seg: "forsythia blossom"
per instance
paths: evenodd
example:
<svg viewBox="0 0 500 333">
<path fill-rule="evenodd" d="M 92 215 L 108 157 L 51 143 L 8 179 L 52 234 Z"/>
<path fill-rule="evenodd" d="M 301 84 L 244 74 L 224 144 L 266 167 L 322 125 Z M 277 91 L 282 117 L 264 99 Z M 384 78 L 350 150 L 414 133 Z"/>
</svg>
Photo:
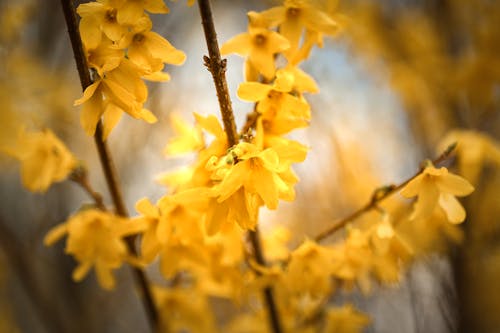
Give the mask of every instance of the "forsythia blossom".
<svg viewBox="0 0 500 333">
<path fill-rule="evenodd" d="M 143 223 L 136 223 L 119 217 L 110 213 L 95 209 L 89 209 L 78 212 L 74 215 L 66 222 L 53 228 L 45 237 L 44 244 L 48 246 L 53 244 L 65 235 L 67 235 L 65 252 L 72 255 L 78 261 L 79 265 L 73 272 L 73 280 L 78 281 L 83 279 L 93 266 L 96 272 L 99 284 L 106 289 L 113 289 L 115 282 L 112 271 L 122 265 L 124 261 L 134 262 L 134 258 L 129 254 L 124 237 L 135 234 L 144 229 Z"/>
<path fill-rule="evenodd" d="M 472 185 L 465 179 L 456 175 L 449 173 L 445 166 L 438 169 L 433 166 L 427 166 L 422 173 L 412 180 L 402 189 L 401 194 L 406 197 L 410 198 L 418 195 L 418 199 L 415 204 L 411 219 L 419 219 L 429 217 L 438 204 L 445 212 L 448 219 L 451 223 L 461 223 L 465 218 L 466 214 L 464 209 L 455 196 L 465 196 L 471 193 L 474 189 Z"/>
<path fill-rule="evenodd" d="M 152 23 L 146 11 L 153 13 L 167 13 L 168 9 L 162 0 L 102 0 L 79 5 L 77 12 L 81 15 L 80 31 L 90 68 L 95 70 L 95 82 L 86 88 L 82 97 L 76 101 L 75 105 L 83 104 L 81 123 L 86 133 L 90 135 L 94 135 L 97 124 L 102 117 L 104 129 L 103 134 L 103 140 L 107 137 L 125 112 L 137 119 L 142 119 L 149 123 L 153 123 L 157 121 L 156 117 L 148 110 L 143 107 L 147 97 L 147 88 L 142 79 L 157 81 L 166 81 L 170 78 L 168 74 L 162 71 L 165 64 L 181 65 L 185 59 L 185 54 L 174 47 L 160 35 L 152 31 Z"/>
<path fill-rule="evenodd" d="M 21 164 L 21 177 L 23 185 L 29 190 L 35 192 L 45 192 L 51 184 L 61 181 L 67 178 L 77 165 L 76 159 L 60 139 L 56 137 L 52 131 L 46 129 L 39 132 L 28 132 L 21 130 L 17 139 L 15 146 L 3 148 L 6 153 L 19 160 Z"/>
</svg>

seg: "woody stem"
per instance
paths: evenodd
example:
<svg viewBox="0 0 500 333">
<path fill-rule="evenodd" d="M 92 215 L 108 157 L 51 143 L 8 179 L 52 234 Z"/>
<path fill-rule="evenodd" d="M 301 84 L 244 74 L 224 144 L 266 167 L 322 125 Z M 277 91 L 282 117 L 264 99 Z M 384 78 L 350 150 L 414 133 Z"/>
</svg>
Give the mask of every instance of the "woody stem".
<svg viewBox="0 0 500 333">
<path fill-rule="evenodd" d="M 403 188 L 411 181 L 421 174 L 424 171 L 425 167 L 421 167 L 417 173 L 399 184 L 390 186 L 382 195 L 376 195 L 377 191 L 374 192 L 372 199 L 363 206 L 349 215 L 336 222 L 330 227 L 314 237 L 315 241 L 319 242 L 334 234 L 336 232 L 340 230 L 350 222 L 356 219 L 367 212 L 377 208 L 379 203 L 398 192 Z M 435 165 L 444 161 L 449 158 L 456 146 L 456 143 L 449 146 L 441 155 L 430 162 Z"/>
<path fill-rule="evenodd" d="M 214 23 L 210 2 L 209 0 L 199 0 L 198 3 L 203 27 L 209 55 L 204 57 L 205 65 L 212 75 L 217 94 L 219 105 L 228 142 L 229 147 L 236 145 L 239 141 L 230 98 L 225 74 L 226 70 L 226 60 L 221 58 Z M 272 288 L 266 287 L 263 292 L 271 328 L 274 333 L 281 333 L 283 331 Z M 256 262 L 260 265 L 265 266 L 265 262 L 259 235 L 257 227 L 255 231 L 249 231 L 248 234 Z"/>
<path fill-rule="evenodd" d="M 109 191 L 117 214 L 123 217 L 128 217 L 128 213 L 124 202 L 120 185 L 118 181 L 117 174 L 113 161 L 106 142 L 102 140 L 103 130 L 100 120 L 96 128 L 94 139 L 106 180 Z M 62 7 L 77 67 L 82 88 L 84 90 L 93 83 L 92 81 L 86 59 L 82 42 L 80 36 L 75 9 L 72 0 L 61 0 Z M 135 268 L 133 270 L 136 281 L 141 291 L 141 298 L 151 326 L 153 331 L 156 331 L 158 324 L 158 315 L 149 284 L 144 272 L 141 269 Z M 127 244 L 129 251 L 135 255 L 137 254 L 134 244 L 134 238 L 127 238 Z"/>
</svg>

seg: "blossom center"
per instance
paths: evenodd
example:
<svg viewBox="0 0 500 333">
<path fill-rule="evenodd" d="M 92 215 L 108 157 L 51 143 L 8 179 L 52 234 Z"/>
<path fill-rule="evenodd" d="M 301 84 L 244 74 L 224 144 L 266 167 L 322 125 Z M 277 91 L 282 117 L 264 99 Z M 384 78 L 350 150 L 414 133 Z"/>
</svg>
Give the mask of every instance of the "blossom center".
<svg viewBox="0 0 500 333">
<path fill-rule="evenodd" d="M 133 40 L 134 43 L 140 43 L 144 41 L 145 37 L 142 33 L 138 33 L 134 35 Z"/>
<path fill-rule="evenodd" d="M 300 12 L 300 8 L 292 7 L 287 9 L 287 13 L 286 14 L 288 18 L 297 18 L 299 16 Z"/>
<path fill-rule="evenodd" d="M 107 10 L 105 16 L 106 21 L 111 22 L 109 23 L 114 23 L 116 22 L 117 10 L 115 9 L 109 9 L 111 10 Z"/>
<path fill-rule="evenodd" d="M 262 34 L 257 34 L 254 38 L 254 43 L 258 46 L 262 46 L 266 43 L 267 37 Z"/>
</svg>

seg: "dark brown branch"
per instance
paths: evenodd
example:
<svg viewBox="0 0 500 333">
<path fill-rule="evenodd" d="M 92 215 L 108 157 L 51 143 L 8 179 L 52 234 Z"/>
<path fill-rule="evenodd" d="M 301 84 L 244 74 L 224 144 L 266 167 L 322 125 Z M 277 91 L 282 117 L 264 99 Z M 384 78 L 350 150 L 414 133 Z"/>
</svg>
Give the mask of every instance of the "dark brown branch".
<svg viewBox="0 0 500 333">
<path fill-rule="evenodd" d="M 116 174 L 116 170 L 106 143 L 102 138 L 102 125 L 100 121 L 97 125 L 94 139 L 106 180 L 113 202 L 116 212 L 120 216 L 127 217 L 128 213 L 123 198 Z M 82 90 L 85 90 L 92 82 L 84 51 L 83 45 L 80 37 L 75 9 L 72 0 L 61 0 L 63 10 L 80 79 Z M 133 268 L 134 275 L 142 293 L 141 298 L 153 330 L 156 331 L 158 324 L 158 314 L 148 282 L 143 271 L 137 268 Z M 127 244 L 131 253 L 137 254 L 134 244 L 133 238 L 127 238 Z"/>
<path fill-rule="evenodd" d="M 379 203 L 402 189 L 404 187 L 412 180 L 421 174 L 424 170 L 426 166 L 422 166 L 416 174 L 404 181 L 398 185 L 383 186 L 375 190 L 370 201 L 361 208 L 335 223 L 329 228 L 322 232 L 313 239 L 318 242 L 330 236 L 350 222 L 356 219 L 360 216 L 369 211 L 377 208 Z M 433 164 L 437 164 L 447 159 L 455 148 L 456 147 L 456 143 L 449 146 L 441 155 L 431 162 Z"/>
<path fill-rule="evenodd" d="M 204 56 L 204 63 L 208 70 L 211 72 L 216 90 L 219 104 L 226 134 L 227 134 L 229 147 L 231 147 L 238 143 L 238 136 L 234 119 L 234 116 L 225 74 L 226 70 L 226 59 L 221 59 L 211 8 L 209 0 L 200 0 L 198 2 L 206 41 L 209 54 L 209 56 Z"/>
<path fill-rule="evenodd" d="M 263 289 L 264 297 L 268 312 L 271 326 L 274 333 L 279 333 L 283 332 L 278 311 L 273 292 L 271 287 L 267 287 Z M 262 266 L 266 266 L 266 262 L 263 253 L 258 228 L 256 227 L 255 231 L 249 231 L 248 236 L 254 253 L 253 254 L 257 263 Z M 260 271 L 256 271 L 256 274 L 261 275 Z"/>
<path fill-rule="evenodd" d="M 237 132 L 225 75 L 226 67 L 226 60 L 221 58 L 215 30 L 213 17 L 209 0 L 199 0 L 198 3 L 207 46 L 209 53 L 209 57 L 205 56 L 203 61 L 212 75 L 217 93 L 221 113 L 228 142 L 229 147 L 235 146 L 239 140 Z M 274 296 L 271 288 L 264 288 L 264 297 L 269 317 L 271 327 L 274 333 L 279 333 L 283 332 Z M 248 234 L 256 261 L 259 265 L 266 266 L 259 237 L 258 229 L 254 231 L 249 231 Z"/>
</svg>

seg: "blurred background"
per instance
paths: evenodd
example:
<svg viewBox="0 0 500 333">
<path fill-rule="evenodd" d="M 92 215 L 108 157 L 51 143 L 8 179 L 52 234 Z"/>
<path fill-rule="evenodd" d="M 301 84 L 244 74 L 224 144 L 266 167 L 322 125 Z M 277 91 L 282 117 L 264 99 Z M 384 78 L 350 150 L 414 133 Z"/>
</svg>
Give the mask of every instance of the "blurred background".
<svg viewBox="0 0 500 333">
<path fill-rule="evenodd" d="M 500 332 L 500 294 L 497 289 L 500 278 L 500 174 L 499 170 L 500 96 L 500 3 L 493 0 L 388 0 L 382 1 L 342 0 L 333 14 L 345 25 L 337 38 L 327 40 L 323 49 L 315 49 L 302 68 L 316 79 L 321 93 L 307 97 L 312 107 L 313 119 L 309 128 L 291 135 L 311 147 L 307 160 L 295 168 L 301 179 L 295 203 L 280 203 L 279 211 L 263 213 L 263 233 L 277 223 L 288 226 L 293 232 L 295 244 L 364 204 L 378 186 L 402 181 L 416 172 L 421 161 L 438 155 L 441 140 L 452 130 L 461 129 L 461 137 L 467 136 L 467 174 L 461 173 L 477 188 L 471 197 L 462 201 L 468 213 L 466 223 L 440 230 L 433 238 L 423 233 L 414 245 L 421 258 L 406 271 L 400 284 L 377 288 L 367 297 L 355 292 L 336 295 L 336 302 L 350 301 L 373 317 L 373 326 L 366 332 Z M 143 310 L 135 294 L 130 272 L 126 267 L 117 271 L 118 283 L 116 290 L 109 292 L 100 289 L 92 274 L 78 285 L 70 279 L 74 261 L 63 254 L 63 243 L 48 249 L 42 245 L 43 236 L 53 226 L 63 221 L 90 199 L 76 186 L 68 182 L 56 184 L 44 195 L 33 194 L 22 188 L 17 162 L 2 155 L 0 181 L 0 332 L 147 332 L 147 324 Z M 110 202 L 92 138 L 86 137 L 80 128 L 78 108 L 72 106 L 81 91 L 60 4 L 55 0 L 0 0 L 0 140 L 7 143 L 14 134 L 10 124 L 19 119 L 32 129 L 51 128 L 89 168 L 91 184 Z M 189 159 L 164 158 L 162 149 L 173 134 L 168 115 L 175 111 L 188 121 L 192 121 L 191 113 L 218 114 L 217 102 L 210 75 L 202 64 L 202 57 L 206 52 L 197 6 L 187 7 L 184 1 L 169 3 L 170 15 L 153 16 L 155 30 L 188 55 L 185 65 L 166 69 L 173 76 L 170 82 L 150 85 L 148 107 L 160 120 L 152 126 L 125 116 L 108 140 L 118 169 L 129 211 L 134 215 L 134 203 L 145 195 L 153 201 L 165 193 L 165 188 L 155 181 L 156 176 L 186 163 Z M 232 1 L 214 0 L 214 14 L 220 44 L 246 29 L 246 12 L 263 10 L 277 3 L 270 1 Z M 243 77 L 243 59 L 231 55 L 228 59 L 228 80 L 238 125 L 242 125 L 252 106 L 237 99 L 236 90 Z M 457 173 L 463 165 L 452 159 L 447 165 Z M 153 266 L 149 274 L 153 280 L 161 278 Z"/>
</svg>

